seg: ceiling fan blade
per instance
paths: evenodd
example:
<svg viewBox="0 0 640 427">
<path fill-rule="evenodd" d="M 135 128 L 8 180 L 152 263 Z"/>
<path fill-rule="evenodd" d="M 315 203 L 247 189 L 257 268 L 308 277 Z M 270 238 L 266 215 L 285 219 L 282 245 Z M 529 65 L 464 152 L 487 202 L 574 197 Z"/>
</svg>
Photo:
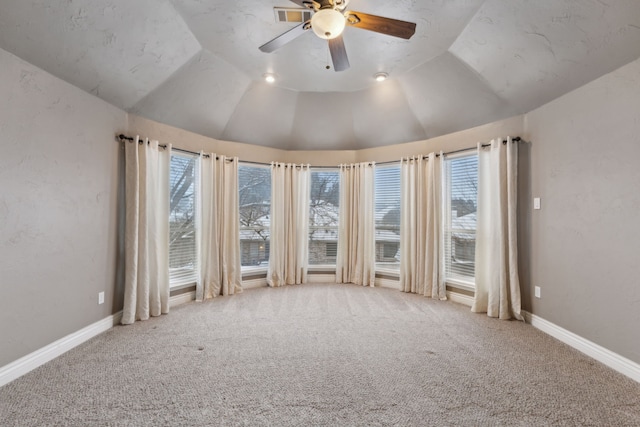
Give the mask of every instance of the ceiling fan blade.
<svg viewBox="0 0 640 427">
<path fill-rule="evenodd" d="M 341 35 L 333 39 L 328 40 L 329 44 L 329 48 L 331 55 L 334 68 L 335 72 L 343 71 L 349 68 L 350 66 L 347 54 L 342 35 Z"/>
<path fill-rule="evenodd" d="M 289 0 L 301 7 L 307 7 L 303 4 L 303 0 Z"/>
<path fill-rule="evenodd" d="M 344 14 L 347 18 L 347 24 L 355 27 L 380 33 L 405 39 L 409 39 L 414 35 L 416 27 L 415 23 L 363 13 L 361 12 L 349 11 Z"/>
<path fill-rule="evenodd" d="M 260 45 L 259 50 L 263 52 L 270 53 L 290 42 L 304 33 L 311 27 L 305 22 L 294 27 L 261 46 Z"/>
</svg>

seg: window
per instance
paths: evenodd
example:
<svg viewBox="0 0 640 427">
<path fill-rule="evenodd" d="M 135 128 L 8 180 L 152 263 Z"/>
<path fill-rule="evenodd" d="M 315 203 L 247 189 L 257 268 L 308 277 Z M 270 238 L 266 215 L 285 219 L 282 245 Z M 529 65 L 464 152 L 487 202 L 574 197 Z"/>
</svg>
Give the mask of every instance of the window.
<svg viewBox="0 0 640 427">
<path fill-rule="evenodd" d="M 388 166 L 377 166 L 375 173 L 375 238 L 376 268 L 399 270 L 400 262 L 400 165 L 390 165 Z"/>
<path fill-rule="evenodd" d="M 269 258 L 270 215 L 271 193 L 271 172 L 269 166 L 258 166 L 239 164 L 239 208 L 241 259 L 242 269 L 259 266 L 267 266 Z"/>
<path fill-rule="evenodd" d="M 193 283 L 197 281 L 198 269 L 197 244 L 196 238 L 197 232 L 196 226 L 197 222 L 196 213 L 196 179 L 197 157 L 179 154 L 172 154 L 170 164 L 170 203 L 169 226 L 169 274 L 171 287 Z"/>
<path fill-rule="evenodd" d="M 447 158 L 444 163 L 445 181 L 445 191 L 444 198 L 445 202 L 444 229 L 445 251 L 445 274 L 446 280 L 453 283 L 458 282 L 470 285 L 474 285 L 475 262 L 476 217 L 477 205 L 478 171 L 478 159 L 476 154 Z"/>
<path fill-rule="evenodd" d="M 309 265 L 335 265 L 337 256 L 339 203 L 339 170 L 311 170 L 309 230 Z"/>
</svg>

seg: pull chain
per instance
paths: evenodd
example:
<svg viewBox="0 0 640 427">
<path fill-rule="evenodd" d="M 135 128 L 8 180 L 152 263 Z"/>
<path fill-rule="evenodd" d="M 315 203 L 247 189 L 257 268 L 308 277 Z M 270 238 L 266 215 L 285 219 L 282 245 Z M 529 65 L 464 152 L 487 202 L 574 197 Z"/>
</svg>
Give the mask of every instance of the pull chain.
<svg viewBox="0 0 640 427">
<path fill-rule="evenodd" d="M 329 70 L 331 68 L 329 64 L 330 49 L 329 48 L 327 43 L 327 59 L 326 63 L 327 61 L 326 69 Z"/>
</svg>

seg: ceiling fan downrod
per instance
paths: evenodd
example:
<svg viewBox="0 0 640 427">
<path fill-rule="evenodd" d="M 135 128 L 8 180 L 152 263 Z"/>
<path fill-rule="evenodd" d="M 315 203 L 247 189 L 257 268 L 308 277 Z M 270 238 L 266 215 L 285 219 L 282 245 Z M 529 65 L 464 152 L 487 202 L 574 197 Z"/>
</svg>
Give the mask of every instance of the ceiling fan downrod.
<svg viewBox="0 0 640 427">
<path fill-rule="evenodd" d="M 317 1 L 313 0 L 303 0 L 302 5 L 317 12 L 317 11 L 325 9 L 333 9 L 337 10 L 341 12 L 348 6 L 349 0 L 321 0 Z"/>
</svg>

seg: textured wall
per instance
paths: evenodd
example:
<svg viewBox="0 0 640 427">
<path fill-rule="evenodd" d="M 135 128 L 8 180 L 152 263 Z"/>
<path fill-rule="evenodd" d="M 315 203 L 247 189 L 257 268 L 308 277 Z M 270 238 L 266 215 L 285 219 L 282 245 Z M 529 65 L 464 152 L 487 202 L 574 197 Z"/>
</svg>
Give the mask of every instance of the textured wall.
<svg viewBox="0 0 640 427">
<path fill-rule="evenodd" d="M 114 298 L 116 267 L 116 218 L 118 145 L 112 135 L 126 128 L 126 113 L 93 96 L 58 79 L 0 49 L 0 367 L 107 316 L 120 309 Z M 106 291 L 105 305 L 97 305 L 98 291 Z"/>
<path fill-rule="evenodd" d="M 528 295 L 527 304 L 533 313 L 634 361 L 640 364 L 640 287 L 638 281 L 640 270 L 640 170 L 638 166 L 640 148 L 640 60 L 631 63 L 580 88 L 526 115 L 526 136 L 531 142 L 531 194 L 541 197 L 542 210 L 531 212 L 531 236 L 527 256 L 530 262 L 529 279 L 532 286 L 541 286 L 541 300 Z"/>
</svg>

